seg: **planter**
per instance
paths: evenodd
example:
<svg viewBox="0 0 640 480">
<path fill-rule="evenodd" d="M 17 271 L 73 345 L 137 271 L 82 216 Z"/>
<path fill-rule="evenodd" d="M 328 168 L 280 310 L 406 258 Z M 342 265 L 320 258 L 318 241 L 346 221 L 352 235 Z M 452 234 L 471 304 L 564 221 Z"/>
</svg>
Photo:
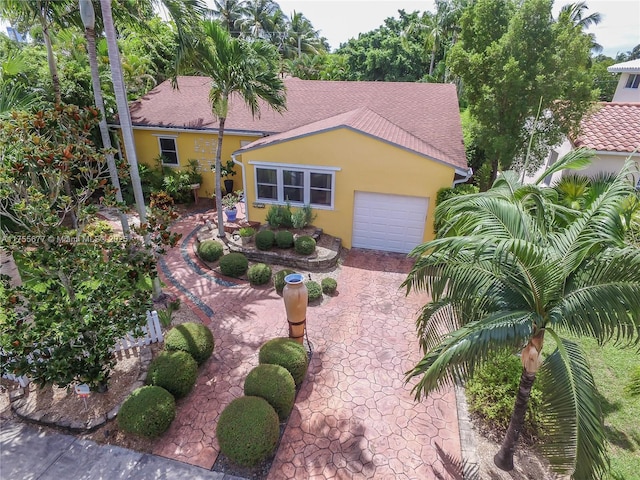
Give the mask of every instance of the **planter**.
<svg viewBox="0 0 640 480">
<path fill-rule="evenodd" d="M 225 189 L 227 194 L 233 193 L 233 187 L 234 183 L 233 179 L 225 179 L 224 181 L 223 179 Z"/>
<path fill-rule="evenodd" d="M 251 235 L 253 236 L 245 236 L 247 237 L 240 236 L 242 246 L 243 245 L 247 245 L 253 242 L 253 240 L 255 235 Z"/>
<path fill-rule="evenodd" d="M 306 312 L 308 301 L 308 292 L 305 284 L 303 275 L 295 273 L 286 276 L 285 279 L 286 284 L 283 290 L 283 297 L 289 325 L 289 337 L 302 345 L 305 332 L 306 322 Z"/>
<path fill-rule="evenodd" d="M 236 221 L 237 213 L 237 209 L 233 208 L 235 209 L 225 209 L 225 213 L 228 221 L 230 222 L 234 222 Z"/>
</svg>

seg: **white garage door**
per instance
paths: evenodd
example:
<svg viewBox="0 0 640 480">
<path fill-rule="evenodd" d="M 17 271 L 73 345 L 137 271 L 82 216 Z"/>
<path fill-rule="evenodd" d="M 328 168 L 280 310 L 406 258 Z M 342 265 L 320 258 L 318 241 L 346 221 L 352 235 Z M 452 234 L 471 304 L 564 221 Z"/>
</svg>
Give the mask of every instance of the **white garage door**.
<svg viewBox="0 0 640 480">
<path fill-rule="evenodd" d="M 395 252 L 406 253 L 422 242 L 423 238 L 428 207 L 428 199 L 423 197 L 416 197 L 365 192 L 355 192 L 354 217 L 352 243 L 353 247 L 373 249 Z"/>
</svg>

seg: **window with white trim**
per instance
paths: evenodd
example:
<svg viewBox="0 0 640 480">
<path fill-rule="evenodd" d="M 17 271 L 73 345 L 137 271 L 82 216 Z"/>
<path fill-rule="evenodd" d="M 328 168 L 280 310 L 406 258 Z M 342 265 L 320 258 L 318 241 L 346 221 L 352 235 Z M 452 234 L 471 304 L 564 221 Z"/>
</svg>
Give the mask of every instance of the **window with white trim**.
<svg viewBox="0 0 640 480">
<path fill-rule="evenodd" d="M 170 165 L 175 166 L 179 165 L 178 155 L 177 148 L 176 139 L 173 137 L 158 137 L 160 152 L 164 165 Z"/>
<path fill-rule="evenodd" d="M 625 88 L 632 88 L 636 89 L 639 88 L 640 84 L 640 74 L 630 74 L 627 81 Z"/>
<path fill-rule="evenodd" d="M 319 170 L 301 167 L 275 166 L 255 166 L 256 190 L 256 200 L 277 203 L 289 202 L 294 205 L 310 205 L 316 207 L 333 208 L 335 174 L 334 170 Z"/>
</svg>

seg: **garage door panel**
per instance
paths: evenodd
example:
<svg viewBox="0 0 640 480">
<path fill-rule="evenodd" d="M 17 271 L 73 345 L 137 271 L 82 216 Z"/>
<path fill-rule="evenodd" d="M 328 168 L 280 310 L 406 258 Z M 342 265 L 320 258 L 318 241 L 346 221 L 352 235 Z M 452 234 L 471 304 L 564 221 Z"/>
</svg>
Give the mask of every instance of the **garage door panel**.
<svg viewBox="0 0 640 480">
<path fill-rule="evenodd" d="M 422 243 L 428 207 L 428 199 L 424 197 L 416 197 L 365 192 L 355 192 L 352 246 L 356 247 L 404 253 L 410 252 L 416 245 Z"/>
</svg>

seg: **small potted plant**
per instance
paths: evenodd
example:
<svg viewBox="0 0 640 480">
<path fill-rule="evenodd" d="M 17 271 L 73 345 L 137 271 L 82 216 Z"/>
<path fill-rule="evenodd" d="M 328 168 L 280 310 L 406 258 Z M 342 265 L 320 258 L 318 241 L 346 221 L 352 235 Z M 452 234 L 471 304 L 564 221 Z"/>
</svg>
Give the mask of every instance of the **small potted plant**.
<svg viewBox="0 0 640 480">
<path fill-rule="evenodd" d="M 242 244 L 242 245 L 246 245 L 252 242 L 253 238 L 255 234 L 255 230 L 253 227 L 247 226 L 249 227 L 243 227 L 239 229 L 238 233 L 240 237 Z"/>
<path fill-rule="evenodd" d="M 221 171 L 221 175 L 224 179 L 223 181 L 226 193 L 230 195 L 233 191 L 234 183 L 232 177 L 236 175 L 236 172 L 234 168 L 234 163 L 232 160 L 228 160 L 224 166 L 223 164 Z"/>
<path fill-rule="evenodd" d="M 201 183 L 203 178 L 200 172 L 200 166 L 198 160 L 194 159 L 190 159 L 188 162 L 188 167 L 187 172 L 189 176 L 190 188 L 194 190 L 200 188 Z"/>
<path fill-rule="evenodd" d="M 237 213 L 236 205 L 240 199 L 242 195 L 242 189 L 232 193 L 229 193 L 222 198 L 222 202 L 228 222 L 235 222 Z"/>
</svg>

